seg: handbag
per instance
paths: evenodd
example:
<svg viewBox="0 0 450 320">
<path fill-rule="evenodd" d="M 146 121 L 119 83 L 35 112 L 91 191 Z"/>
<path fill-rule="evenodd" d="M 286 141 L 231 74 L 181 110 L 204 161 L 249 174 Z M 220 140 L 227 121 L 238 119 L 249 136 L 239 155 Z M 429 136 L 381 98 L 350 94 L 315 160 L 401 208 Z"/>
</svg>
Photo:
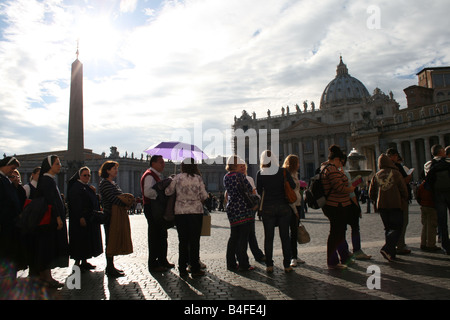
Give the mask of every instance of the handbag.
<svg viewBox="0 0 450 320">
<path fill-rule="evenodd" d="M 298 227 L 297 238 L 297 242 L 300 244 L 305 244 L 310 242 L 310 236 L 304 225 L 300 223 L 300 224 Z"/>
<path fill-rule="evenodd" d="M 284 176 L 284 186 L 285 194 L 286 198 L 289 203 L 293 203 L 296 202 L 297 198 L 297 195 L 296 195 L 294 190 L 291 187 L 288 181 L 286 175 L 286 170 L 287 169 L 283 170 Z"/>
<path fill-rule="evenodd" d="M 201 234 L 199 235 L 204 236 L 210 236 L 211 234 L 211 215 L 207 214 L 209 215 L 203 215 L 203 219 L 202 223 Z"/>
<path fill-rule="evenodd" d="M 247 208 L 254 210 L 256 210 L 258 207 L 259 202 L 259 198 L 256 194 L 252 194 L 252 193 L 246 190 L 243 179 L 238 179 L 238 183 L 237 185 L 238 189 L 242 195 L 246 204 L 247 204 Z"/>
<path fill-rule="evenodd" d="M 19 216 L 17 224 L 24 234 L 26 234 L 34 231 L 37 227 L 50 224 L 51 220 L 51 214 L 52 206 L 47 204 L 44 197 L 38 197 L 31 200 L 27 200 L 24 205 L 23 209 Z"/>
<path fill-rule="evenodd" d="M 258 215 L 261 216 L 263 210 L 263 206 L 265 193 L 265 189 L 263 189 L 263 190 L 260 202 L 258 209 Z"/>
<path fill-rule="evenodd" d="M 90 217 L 91 221 L 92 222 L 98 224 L 107 224 L 107 215 L 102 211 L 93 210 Z"/>
</svg>

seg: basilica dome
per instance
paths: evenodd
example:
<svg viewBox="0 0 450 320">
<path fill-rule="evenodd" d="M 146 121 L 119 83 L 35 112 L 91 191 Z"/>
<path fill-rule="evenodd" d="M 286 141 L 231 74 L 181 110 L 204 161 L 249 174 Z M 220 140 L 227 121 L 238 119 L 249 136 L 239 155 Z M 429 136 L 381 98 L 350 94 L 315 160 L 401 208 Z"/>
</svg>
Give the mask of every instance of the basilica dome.
<svg viewBox="0 0 450 320">
<path fill-rule="evenodd" d="M 366 101 L 371 97 L 368 91 L 361 81 L 349 75 L 347 67 L 343 62 L 342 57 L 340 59 L 340 63 L 337 68 L 337 77 L 329 83 L 322 94 L 320 105 L 320 109 L 322 109 L 341 105 L 362 103 Z"/>
</svg>

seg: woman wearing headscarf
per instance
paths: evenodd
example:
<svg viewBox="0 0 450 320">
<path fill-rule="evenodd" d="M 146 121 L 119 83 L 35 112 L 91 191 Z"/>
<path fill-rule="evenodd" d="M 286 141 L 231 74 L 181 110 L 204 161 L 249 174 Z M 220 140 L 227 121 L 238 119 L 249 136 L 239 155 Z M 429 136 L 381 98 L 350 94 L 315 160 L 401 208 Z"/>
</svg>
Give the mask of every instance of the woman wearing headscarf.
<svg viewBox="0 0 450 320">
<path fill-rule="evenodd" d="M 257 191 L 261 196 L 264 192 L 264 197 L 262 207 L 262 216 L 265 236 L 264 243 L 266 258 L 266 270 L 269 274 L 273 272 L 273 246 L 275 227 L 278 226 L 282 246 L 283 258 L 283 264 L 285 272 L 292 272 L 291 261 L 290 228 L 290 223 L 292 215 L 292 211 L 286 198 L 284 186 L 285 176 L 292 189 L 295 189 L 295 184 L 290 174 L 286 172 L 284 168 L 280 168 L 277 156 L 268 149 L 261 154 L 260 161 L 261 170 L 257 172 L 256 181 Z"/>
<path fill-rule="evenodd" d="M 69 239 L 70 257 L 75 260 L 75 265 L 79 266 L 82 270 L 88 270 L 96 268 L 86 261 L 89 259 L 100 255 L 103 251 L 100 224 L 95 220 L 94 211 L 100 211 L 98 198 L 94 187 L 89 184 L 91 175 L 89 167 L 83 167 L 75 173 L 69 181 L 67 190 L 68 194 L 67 198 L 69 211 Z"/>
<path fill-rule="evenodd" d="M 37 189 L 37 184 L 40 172 L 41 167 L 35 167 L 32 172 L 31 174 L 30 181 L 26 184 L 23 187 L 26 193 L 26 198 L 29 199 L 33 199 L 34 196 Z"/>
<path fill-rule="evenodd" d="M 208 197 L 203 180 L 196 164 L 193 159 L 189 158 L 184 160 L 181 165 L 181 173 L 176 175 L 170 184 L 165 190 L 165 194 L 169 196 L 176 193 L 176 198 L 174 211 L 175 217 L 175 224 L 177 229 L 179 241 L 179 270 L 181 275 L 187 275 L 186 267 L 189 263 L 191 267 L 192 276 L 201 276 L 205 274 L 201 269 L 199 256 L 200 246 L 200 237 L 204 210 L 203 203 Z"/>
<path fill-rule="evenodd" d="M 41 280 L 50 287 L 61 287 L 64 285 L 52 278 L 51 269 L 58 267 L 68 267 L 69 260 L 65 205 L 63 201 L 59 190 L 56 183 L 56 177 L 61 169 L 61 162 L 57 155 L 50 155 L 43 160 L 39 177 L 36 193 L 36 197 L 43 197 L 47 205 L 51 206 L 50 215 L 45 215 L 35 233 L 32 254 L 32 259 L 30 262 L 30 273 L 37 272 Z"/>
<path fill-rule="evenodd" d="M 14 157 L 6 157 L 0 161 L 0 266 L 3 266 L 3 270 L 0 270 L 0 278 L 7 276 L 15 280 L 17 268 L 17 248 L 13 245 L 18 243 L 19 231 L 16 227 L 16 221 L 21 211 L 21 207 L 18 193 L 9 178 L 20 165 L 19 161 Z"/>
<path fill-rule="evenodd" d="M 342 165 L 341 161 L 346 157 L 338 145 L 332 145 L 329 149 L 328 161 L 321 164 L 322 177 L 322 181 L 325 193 L 327 196 L 326 204 L 322 209 L 325 215 L 330 220 L 330 231 L 327 243 L 327 263 L 329 269 L 343 269 L 347 268 L 347 263 L 351 262 L 351 257 L 349 253 L 348 244 L 345 237 L 346 227 L 348 219 L 348 214 L 351 209 L 352 202 L 349 195 L 354 191 L 355 187 L 349 185 L 348 179 L 344 172 L 338 170 Z"/>
</svg>

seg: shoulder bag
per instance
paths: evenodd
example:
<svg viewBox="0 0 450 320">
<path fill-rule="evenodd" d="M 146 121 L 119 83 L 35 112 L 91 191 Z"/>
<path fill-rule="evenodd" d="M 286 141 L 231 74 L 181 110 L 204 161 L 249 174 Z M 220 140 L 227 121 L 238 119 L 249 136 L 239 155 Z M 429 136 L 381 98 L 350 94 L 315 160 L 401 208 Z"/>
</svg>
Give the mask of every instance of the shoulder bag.
<svg viewBox="0 0 450 320">
<path fill-rule="evenodd" d="M 297 240 L 298 243 L 301 244 L 305 244 L 310 242 L 310 236 L 304 225 L 301 222 L 298 227 Z"/>
<path fill-rule="evenodd" d="M 258 209 L 259 200 L 258 196 L 254 194 L 253 194 L 246 189 L 242 176 L 237 176 L 238 183 L 237 184 L 238 189 L 242 195 L 246 204 L 247 204 L 247 208 L 254 210 Z"/>
<path fill-rule="evenodd" d="M 287 170 L 285 169 L 283 170 L 284 178 L 284 186 L 285 194 L 286 198 L 289 203 L 293 203 L 296 202 L 297 198 L 297 195 L 296 195 L 294 190 L 291 187 L 287 179 L 286 174 Z"/>
</svg>

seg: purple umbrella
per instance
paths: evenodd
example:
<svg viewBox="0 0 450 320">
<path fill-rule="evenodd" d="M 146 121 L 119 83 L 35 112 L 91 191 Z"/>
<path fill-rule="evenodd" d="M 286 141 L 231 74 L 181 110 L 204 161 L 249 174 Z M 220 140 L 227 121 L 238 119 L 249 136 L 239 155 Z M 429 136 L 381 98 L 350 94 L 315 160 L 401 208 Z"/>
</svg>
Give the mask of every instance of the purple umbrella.
<svg viewBox="0 0 450 320">
<path fill-rule="evenodd" d="M 195 160 L 209 159 L 207 155 L 203 153 L 203 151 L 194 145 L 189 144 L 181 142 L 163 142 L 156 144 L 143 151 L 150 155 L 160 155 L 167 159 L 174 161 L 181 161 L 187 158 L 192 158 Z"/>
</svg>

